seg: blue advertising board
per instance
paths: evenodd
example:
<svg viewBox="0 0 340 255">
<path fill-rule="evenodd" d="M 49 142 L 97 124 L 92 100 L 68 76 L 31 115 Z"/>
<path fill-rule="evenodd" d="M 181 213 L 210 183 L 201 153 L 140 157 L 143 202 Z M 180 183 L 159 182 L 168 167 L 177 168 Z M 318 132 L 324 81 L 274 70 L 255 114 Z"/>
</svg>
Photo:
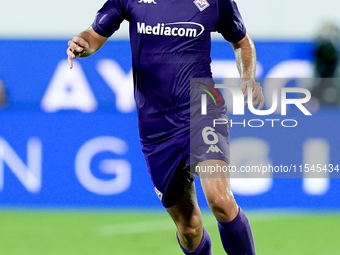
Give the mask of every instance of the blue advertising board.
<svg viewBox="0 0 340 255">
<path fill-rule="evenodd" d="M 86 59 L 77 60 L 73 70 L 69 69 L 66 59 L 66 41 L 50 40 L 43 41 L 29 40 L 2 40 L 0 44 L 0 78 L 6 89 L 7 104 L 0 109 L 0 206 L 44 207 L 151 208 L 161 207 L 147 171 L 138 136 L 137 119 L 133 97 L 130 45 L 128 41 L 110 41 L 94 55 Z M 339 108 L 323 107 L 306 117 L 298 108 L 290 107 L 286 117 L 278 113 L 271 116 L 255 116 L 248 112 L 243 116 L 231 116 L 236 124 L 231 129 L 231 163 L 237 167 L 264 164 L 268 166 L 295 169 L 296 175 L 264 174 L 262 178 L 232 178 L 231 183 L 237 200 L 241 206 L 252 208 L 272 208 L 283 207 L 340 209 L 338 169 L 340 163 Z M 313 58 L 314 44 L 310 42 L 257 42 L 258 67 L 256 75 L 260 78 L 307 78 L 313 76 Z M 216 79 L 238 77 L 232 47 L 226 42 L 213 42 L 212 47 L 212 70 Z M 199 191 L 199 203 L 206 207 L 203 194 Z M 264 79 L 263 89 L 266 96 L 270 91 Z"/>
</svg>

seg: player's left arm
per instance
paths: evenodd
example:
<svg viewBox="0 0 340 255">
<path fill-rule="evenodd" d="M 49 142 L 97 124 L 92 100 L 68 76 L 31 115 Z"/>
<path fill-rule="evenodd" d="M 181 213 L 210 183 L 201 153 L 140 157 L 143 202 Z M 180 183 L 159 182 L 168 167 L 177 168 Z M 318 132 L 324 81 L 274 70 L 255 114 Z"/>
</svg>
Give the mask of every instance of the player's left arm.
<svg viewBox="0 0 340 255">
<path fill-rule="evenodd" d="M 264 105 L 265 100 L 262 92 L 262 88 L 259 83 L 254 81 L 256 69 L 256 52 L 254 44 L 252 40 L 247 33 L 242 39 L 237 42 L 233 42 L 231 43 L 234 49 L 235 57 L 236 57 L 237 67 L 241 76 L 241 88 L 245 98 L 249 97 L 248 96 L 247 88 L 249 87 L 252 88 L 252 101 L 254 107 L 259 104 L 258 109 L 262 109 Z M 245 106 L 247 103 L 245 101 Z"/>
</svg>

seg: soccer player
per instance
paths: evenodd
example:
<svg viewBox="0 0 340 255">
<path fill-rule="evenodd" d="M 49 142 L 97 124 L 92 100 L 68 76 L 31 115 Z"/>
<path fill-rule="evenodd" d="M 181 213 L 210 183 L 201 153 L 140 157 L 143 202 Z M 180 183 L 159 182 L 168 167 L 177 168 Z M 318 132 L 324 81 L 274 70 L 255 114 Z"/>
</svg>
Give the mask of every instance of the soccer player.
<svg viewBox="0 0 340 255">
<path fill-rule="evenodd" d="M 197 202 L 190 166 L 216 166 L 227 167 L 229 163 L 229 125 L 224 125 L 216 129 L 212 128 L 212 118 L 226 117 L 226 107 L 220 92 L 216 90 L 222 103 L 216 107 L 209 99 L 207 105 L 208 114 L 202 116 L 200 108 L 200 96 L 205 93 L 199 86 L 214 87 L 210 66 L 211 32 L 216 31 L 222 34 L 225 39 L 232 43 L 235 53 L 238 69 L 242 78 L 241 87 L 245 97 L 247 97 L 247 88 L 251 88 L 253 105 L 259 105 L 258 109 L 262 108 L 264 101 L 261 85 L 254 81 L 256 61 L 256 55 L 254 45 L 248 34 L 236 4 L 233 0 L 183 0 L 179 1 L 165 0 L 108 0 L 99 11 L 91 27 L 69 41 L 67 51 L 70 68 L 72 68 L 74 58 L 88 56 L 96 52 L 119 27 L 124 18 L 129 24 L 134 83 L 134 93 L 137 109 L 140 140 L 142 148 L 156 193 L 177 227 L 177 239 L 184 254 L 211 254 L 211 239 L 202 224 L 202 217 Z M 223 246 L 228 255 L 255 255 L 254 241 L 248 219 L 240 207 L 236 203 L 230 187 L 228 172 L 218 178 L 206 178 L 201 173 L 197 173 L 200 177 L 203 190 L 209 205 L 217 221 Z M 197 78 L 197 81 L 190 84 L 191 78 Z"/>
</svg>

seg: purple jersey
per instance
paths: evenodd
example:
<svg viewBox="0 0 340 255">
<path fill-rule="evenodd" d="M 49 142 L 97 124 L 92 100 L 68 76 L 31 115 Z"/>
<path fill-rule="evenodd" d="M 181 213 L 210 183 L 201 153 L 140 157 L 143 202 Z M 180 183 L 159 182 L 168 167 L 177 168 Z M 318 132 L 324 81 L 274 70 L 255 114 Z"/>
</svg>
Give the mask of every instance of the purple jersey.
<svg viewBox="0 0 340 255">
<path fill-rule="evenodd" d="M 102 36 L 109 37 L 118 29 L 121 22 L 125 19 L 130 22 L 130 39 L 131 43 L 135 98 L 139 120 L 139 133 L 142 143 L 161 141 L 174 136 L 189 128 L 190 84 L 190 78 L 211 77 L 210 62 L 211 39 L 210 32 L 219 31 L 227 41 L 236 42 L 245 36 L 246 30 L 236 4 L 233 0 L 183 0 L 179 1 L 167 0 L 108 0 L 99 11 L 92 26 L 95 31 Z"/>
</svg>

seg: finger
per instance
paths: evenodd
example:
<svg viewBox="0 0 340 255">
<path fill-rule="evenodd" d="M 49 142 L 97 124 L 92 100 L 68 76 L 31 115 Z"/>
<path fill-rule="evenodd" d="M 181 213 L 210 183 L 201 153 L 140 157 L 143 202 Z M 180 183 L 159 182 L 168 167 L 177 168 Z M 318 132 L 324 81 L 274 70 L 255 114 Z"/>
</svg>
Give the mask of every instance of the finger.
<svg viewBox="0 0 340 255">
<path fill-rule="evenodd" d="M 259 97 L 261 96 L 255 96 L 257 97 L 253 97 L 252 103 L 254 109 L 255 107 L 255 106 L 259 104 L 261 98 Z M 255 92 L 254 93 L 255 95 Z"/>
<path fill-rule="evenodd" d="M 75 58 L 76 58 L 76 54 L 78 53 L 76 53 L 69 47 L 66 52 L 68 56 L 69 55 L 72 59 Z"/>
<path fill-rule="evenodd" d="M 78 45 L 73 41 L 72 40 L 69 44 L 69 46 L 73 51 L 74 52 L 80 53 L 84 51 L 84 48 Z"/>
<path fill-rule="evenodd" d="M 253 89 L 253 93 L 252 98 L 253 101 L 257 99 L 262 91 L 261 87 L 257 87 Z"/>
<path fill-rule="evenodd" d="M 261 100 L 261 99 L 262 98 L 258 97 L 253 101 L 253 106 L 255 109 L 255 106 L 259 104 Z"/>
<path fill-rule="evenodd" d="M 89 46 L 88 42 L 81 37 L 77 36 L 75 37 L 74 37 L 72 41 L 76 44 L 84 49 L 88 49 L 89 47 Z"/>
<path fill-rule="evenodd" d="M 252 104 L 253 106 L 254 107 L 259 104 L 259 103 L 261 99 L 260 95 L 261 91 L 261 87 L 258 87 L 254 89 L 253 96 Z"/>
<path fill-rule="evenodd" d="M 252 101 L 254 101 L 253 104 L 254 107 L 260 103 L 259 107 L 256 109 L 260 109 L 259 110 L 263 108 L 264 104 L 264 97 L 262 92 L 262 88 L 259 83 L 257 83 L 257 87 L 254 92 L 255 98 L 256 99 Z"/>
<path fill-rule="evenodd" d="M 73 67 L 73 59 L 76 57 L 73 52 L 71 48 L 68 48 L 67 51 L 68 59 L 68 63 L 70 67 L 71 70 Z"/>
<path fill-rule="evenodd" d="M 68 63 L 71 70 L 73 67 L 73 60 L 69 55 L 68 58 Z"/>
<path fill-rule="evenodd" d="M 74 53 L 78 52 L 74 49 L 78 46 L 72 41 L 69 41 L 68 44 L 69 48 L 68 46 L 67 53 L 69 54 L 69 53 L 68 50 L 69 51 L 74 54 Z"/>
<path fill-rule="evenodd" d="M 243 84 L 242 92 L 244 93 L 244 97 L 246 98 L 250 97 L 249 96 L 248 90 L 251 89 L 251 97 L 252 95 L 251 101 L 253 102 L 258 97 L 259 93 L 260 84 L 255 82 L 254 80 L 249 80 L 244 83 Z M 245 106 L 248 105 L 248 99 L 244 104 Z"/>
<path fill-rule="evenodd" d="M 257 110 L 261 110 L 263 108 L 265 101 L 264 97 L 261 93 L 261 101 L 260 99 L 261 102 L 258 108 L 257 109 Z"/>
</svg>

